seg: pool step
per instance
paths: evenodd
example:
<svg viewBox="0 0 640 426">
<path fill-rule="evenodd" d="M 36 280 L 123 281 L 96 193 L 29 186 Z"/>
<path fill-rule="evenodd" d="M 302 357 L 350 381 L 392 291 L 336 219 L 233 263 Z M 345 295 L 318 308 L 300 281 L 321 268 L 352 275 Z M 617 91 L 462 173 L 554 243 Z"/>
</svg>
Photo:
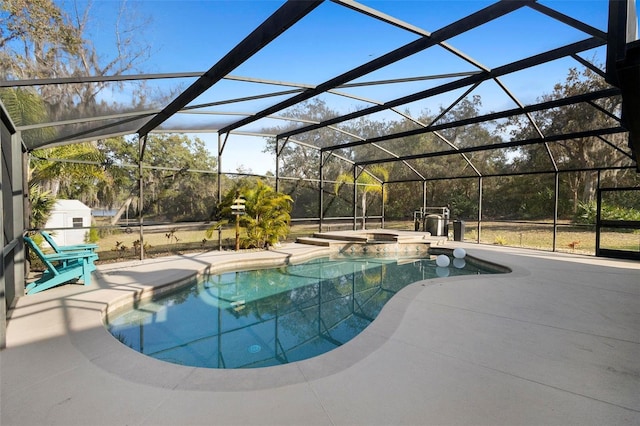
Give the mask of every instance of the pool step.
<svg viewBox="0 0 640 426">
<path fill-rule="evenodd" d="M 401 244 L 405 243 L 430 243 L 436 245 L 442 244 L 447 241 L 447 237 L 441 236 L 432 236 L 429 232 L 409 231 L 379 230 L 363 230 L 361 231 L 346 231 L 324 232 L 316 232 L 310 238 L 345 242 L 360 243 L 385 243 L 396 242 Z"/>
<path fill-rule="evenodd" d="M 352 231 L 318 232 L 309 237 L 298 237 L 295 242 L 299 243 L 324 247 L 328 247 L 332 252 L 357 253 L 392 253 L 425 252 L 432 246 L 443 245 L 448 237 L 433 237 L 429 233 L 421 232 L 376 230 L 374 231 Z"/>
<path fill-rule="evenodd" d="M 300 237 L 296 238 L 296 243 L 299 243 L 311 245 L 320 246 L 330 247 L 332 241 L 325 239 L 321 238 L 309 237 Z"/>
</svg>

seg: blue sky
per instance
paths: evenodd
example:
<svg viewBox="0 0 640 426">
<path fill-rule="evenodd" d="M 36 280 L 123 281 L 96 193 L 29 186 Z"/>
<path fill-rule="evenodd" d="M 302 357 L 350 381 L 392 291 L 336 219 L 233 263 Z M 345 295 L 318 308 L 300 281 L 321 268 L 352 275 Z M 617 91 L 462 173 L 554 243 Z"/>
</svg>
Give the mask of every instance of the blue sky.
<svg viewBox="0 0 640 426">
<path fill-rule="evenodd" d="M 330 2 L 325 2 L 285 34 L 231 74 L 311 84 L 317 84 L 414 40 L 417 36 L 375 20 Z M 149 22 L 141 33 L 143 41 L 152 46 L 152 57 L 139 67 L 147 73 L 196 71 L 206 71 L 281 5 L 282 1 L 194 1 L 136 1 L 128 0 L 127 14 Z M 489 67 L 495 67 L 536 53 L 558 40 L 563 44 L 587 38 L 586 34 L 567 27 L 528 8 L 524 8 L 505 19 L 501 19 L 450 40 L 451 45 Z M 361 3 L 428 31 L 436 30 L 492 3 L 492 1 L 440 1 L 424 0 L 402 1 L 362 0 Z M 364 77 L 361 81 L 475 70 L 468 64 L 439 48 L 429 50 Z M 506 76 L 502 79 L 523 103 L 530 103 L 543 93 L 548 93 L 566 75 L 561 71 L 557 78 L 549 78 L 568 66 L 578 66 L 577 62 L 565 60 L 520 73 Z M 243 141 L 229 145 L 224 154 L 223 167 L 225 171 L 233 171 L 241 165 L 259 174 L 274 169 L 273 156 L 261 154 L 264 144 L 262 138 L 233 137 Z M 541 1 L 541 3 L 605 31 L 607 23 L 607 0 L 577 0 L 573 1 Z M 113 29 L 120 1 L 96 0 L 93 5 L 94 16 L 98 17 L 92 23 L 90 34 L 100 51 L 109 52 L 113 47 Z M 417 83 L 404 87 L 389 85 L 375 89 L 351 89 L 350 93 L 385 101 L 403 95 L 403 91 L 420 90 L 428 83 Z M 483 84 L 478 90 L 487 111 L 511 107 L 509 98 L 490 84 Z M 221 84 L 221 89 L 203 95 L 196 103 L 243 96 L 244 84 Z M 428 107 L 432 112 L 450 101 L 444 97 L 428 104 L 423 102 L 408 106 L 414 114 Z M 334 106 L 346 112 L 357 107 L 356 102 L 344 100 Z M 584 54 L 600 62 L 604 62 L 604 49 Z M 217 137 L 198 135 L 209 143 L 214 153 Z M 191 81 L 182 81 L 182 88 L 186 87 Z M 178 82 L 170 81 L 174 88 Z"/>
<path fill-rule="evenodd" d="M 153 47 L 153 57 L 144 65 L 147 71 L 164 72 L 206 70 L 281 5 L 283 1 L 217 0 L 159 0 L 143 1 L 127 0 L 127 13 L 150 18 L 149 26 L 141 33 Z M 286 34 L 286 47 L 295 49 L 296 55 L 302 54 L 308 58 L 319 55 L 321 59 L 340 61 L 347 68 L 360 63 L 368 57 L 380 55 L 416 37 L 403 31 L 391 29 L 386 25 L 327 1 Z M 461 18 L 494 2 L 491 1 L 423 0 L 365 1 L 361 2 L 428 31 L 432 31 Z M 480 43 L 491 42 L 522 49 L 517 37 L 505 37 L 505 33 L 523 31 L 528 25 L 547 24 L 552 20 L 541 16 L 538 22 L 527 23 L 526 19 L 537 14 L 518 12 L 523 20 L 500 20 L 500 26 L 488 26 L 481 39 L 476 36 L 460 36 L 457 44 L 453 39 L 452 44 L 468 53 Z M 606 12 L 607 0 L 565 0 L 539 2 L 584 21 L 598 28 L 606 29 Z M 99 18 L 94 21 L 94 39 L 107 49 L 112 42 L 112 31 L 119 2 L 114 0 L 97 0 L 92 7 Z M 270 49 L 272 54 L 278 52 L 274 62 L 288 57 L 289 52 L 278 49 Z M 315 79 L 306 67 L 302 82 Z M 264 63 L 256 63 L 262 73 L 270 71 L 263 68 Z M 359 47 L 357 52 L 343 48 L 348 46 Z M 542 26 L 541 31 L 548 32 L 550 28 Z M 278 67 L 270 66 L 275 72 Z M 283 46 L 284 42 L 274 42 Z M 498 49 L 494 54 L 501 55 Z M 555 30 L 563 26 L 557 25 Z"/>
</svg>

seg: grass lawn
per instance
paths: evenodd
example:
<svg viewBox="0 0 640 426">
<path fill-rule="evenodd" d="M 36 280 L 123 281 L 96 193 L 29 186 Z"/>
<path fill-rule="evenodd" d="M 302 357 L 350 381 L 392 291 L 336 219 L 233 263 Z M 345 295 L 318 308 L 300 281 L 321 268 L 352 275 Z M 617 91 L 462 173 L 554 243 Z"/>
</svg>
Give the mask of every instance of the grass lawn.
<svg viewBox="0 0 640 426">
<path fill-rule="evenodd" d="M 490 222 L 482 224 L 480 242 L 487 244 L 498 244 L 508 246 L 532 248 L 547 250 L 553 250 L 553 225 L 548 225 L 499 223 Z M 562 252 L 570 252 L 591 255 L 595 255 L 596 234 L 592 226 L 576 226 L 562 223 L 558 228 L 556 236 L 556 250 Z M 605 248 L 636 251 L 640 250 L 640 233 L 628 232 L 602 232 L 600 247 Z M 466 240 L 477 241 L 477 226 L 473 226 L 466 235 Z"/>
<path fill-rule="evenodd" d="M 484 244 L 497 244 L 508 246 L 553 250 L 553 225 L 528 223 L 482 222 L 480 242 Z M 154 257 L 181 253 L 218 250 L 218 237 L 216 232 L 210 240 L 205 238 L 205 226 L 200 229 L 171 230 L 170 229 L 145 232 L 144 237 L 146 257 Z M 100 257 L 100 262 L 109 262 L 136 259 L 138 255 L 133 243 L 139 239 L 138 229 L 133 227 L 130 233 L 119 231 L 104 236 L 98 241 Z M 592 227 L 577 226 L 566 223 L 558 226 L 556 245 L 557 251 L 595 255 L 595 233 Z M 640 232 L 604 232 L 601 237 L 601 247 L 636 251 L 640 250 Z M 309 224 L 293 223 L 287 241 L 293 241 L 300 236 L 309 236 L 318 230 L 318 224 Z M 229 223 L 222 232 L 222 247 L 225 251 L 234 249 L 235 239 L 235 227 Z M 466 223 L 465 242 L 476 242 L 478 234 L 477 222 Z M 409 221 L 386 221 L 385 228 L 393 229 L 413 230 L 413 223 Z M 351 222 L 342 222 L 338 224 L 325 224 L 323 230 L 351 229 Z M 380 228 L 380 223 L 370 222 L 369 229 Z"/>
</svg>

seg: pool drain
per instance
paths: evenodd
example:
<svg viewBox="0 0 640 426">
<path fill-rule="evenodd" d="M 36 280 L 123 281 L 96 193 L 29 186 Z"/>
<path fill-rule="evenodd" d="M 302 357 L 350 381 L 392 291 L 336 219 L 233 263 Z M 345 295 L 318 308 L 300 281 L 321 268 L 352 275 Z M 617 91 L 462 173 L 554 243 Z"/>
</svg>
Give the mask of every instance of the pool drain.
<svg viewBox="0 0 640 426">
<path fill-rule="evenodd" d="M 255 344 L 250 346 L 249 345 L 248 351 L 249 353 L 253 353 L 254 354 L 260 352 L 262 348 L 261 347 L 260 345 Z"/>
</svg>

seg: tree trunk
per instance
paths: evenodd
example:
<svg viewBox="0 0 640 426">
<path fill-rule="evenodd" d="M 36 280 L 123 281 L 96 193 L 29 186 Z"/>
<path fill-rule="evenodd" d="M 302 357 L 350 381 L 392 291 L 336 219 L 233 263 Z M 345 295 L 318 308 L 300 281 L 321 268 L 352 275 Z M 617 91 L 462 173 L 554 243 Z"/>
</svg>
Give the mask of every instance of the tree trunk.
<svg viewBox="0 0 640 426">
<path fill-rule="evenodd" d="M 51 192 L 51 194 L 55 199 L 56 197 L 57 199 L 61 184 L 59 179 L 49 179 L 45 181 L 44 181 L 42 185 L 42 188 Z"/>
<path fill-rule="evenodd" d="M 588 203 L 595 199 L 596 188 L 597 182 L 595 177 L 588 175 L 585 178 L 585 180 L 583 188 L 583 192 L 582 196 L 583 202 Z"/>
<path fill-rule="evenodd" d="M 132 202 L 135 197 L 131 194 L 125 201 L 116 214 L 112 219 L 110 224 L 113 225 L 117 224 L 121 217 L 128 208 Z"/>
</svg>

